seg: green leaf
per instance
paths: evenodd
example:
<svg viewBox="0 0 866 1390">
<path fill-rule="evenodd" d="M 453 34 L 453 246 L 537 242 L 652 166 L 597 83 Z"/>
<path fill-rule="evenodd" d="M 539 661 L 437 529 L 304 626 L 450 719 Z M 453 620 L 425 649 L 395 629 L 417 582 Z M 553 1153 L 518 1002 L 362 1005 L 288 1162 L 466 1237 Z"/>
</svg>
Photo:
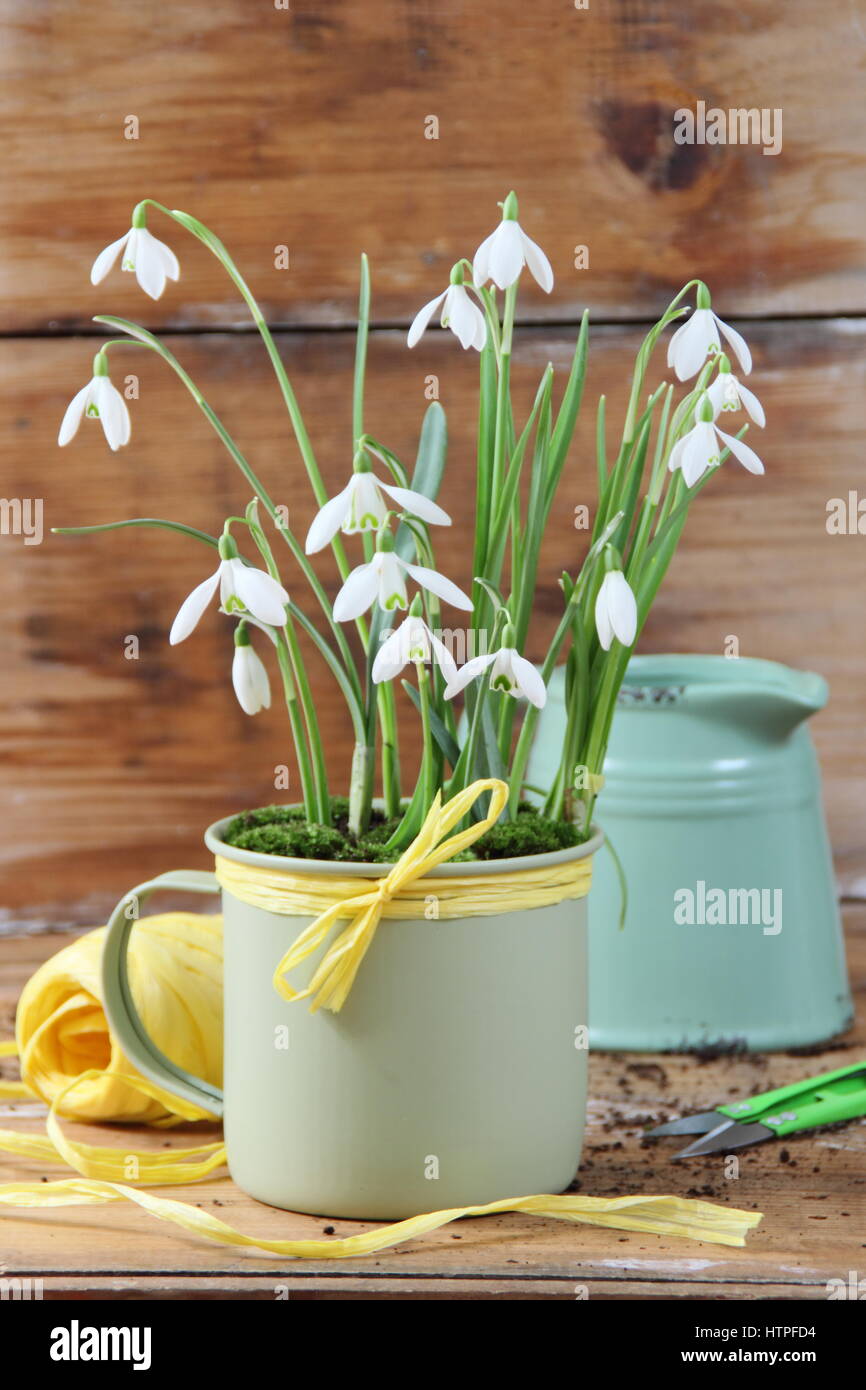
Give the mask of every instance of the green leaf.
<svg viewBox="0 0 866 1390">
<path fill-rule="evenodd" d="M 603 394 L 599 399 L 597 411 L 596 432 L 596 450 L 599 499 L 601 497 L 607 484 L 606 439 L 606 399 Z"/>
<path fill-rule="evenodd" d="M 411 482 L 411 488 L 432 500 L 436 499 L 440 488 L 447 456 L 447 422 L 444 410 L 439 402 L 432 402 L 426 411 L 422 425 L 415 467 Z M 395 540 L 395 552 L 403 559 L 410 558 L 414 551 L 412 531 L 404 522 L 397 529 Z"/>
<path fill-rule="evenodd" d="M 460 753 L 459 746 L 439 716 L 435 709 L 431 707 L 429 714 L 431 730 L 438 746 L 452 768 L 456 766 Z M 421 712 L 420 698 L 417 688 L 407 680 L 401 680 L 401 685 L 409 696 L 417 711 Z"/>
<path fill-rule="evenodd" d="M 589 315 L 587 309 L 583 315 L 570 373 L 554 429 L 551 447 L 551 469 L 550 494 L 546 501 L 548 508 L 552 503 L 554 493 L 572 440 L 581 402 L 587 363 L 588 349 Z"/>
<path fill-rule="evenodd" d="M 526 449 L 540 411 L 545 411 L 549 418 L 553 376 L 553 368 L 548 364 L 539 384 L 531 412 L 524 428 L 515 446 L 504 480 L 501 496 L 497 501 L 493 524 L 493 535 L 485 572 L 487 576 L 499 576 L 509 529 L 509 516 L 518 488 Z"/>
<path fill-rule="evenodd" d="M 476 522 L 473 561 L 474 574 L 488 573 L 488 556 L 490 537 L 490 521 L 492 509 L 492 481 L 494 461 L 497 388 L 497 374 L 495 350 L 488 330 L 486 345 L 480 355 L 480 376 L 477 453 L 476 506 Z"/>
</svg>

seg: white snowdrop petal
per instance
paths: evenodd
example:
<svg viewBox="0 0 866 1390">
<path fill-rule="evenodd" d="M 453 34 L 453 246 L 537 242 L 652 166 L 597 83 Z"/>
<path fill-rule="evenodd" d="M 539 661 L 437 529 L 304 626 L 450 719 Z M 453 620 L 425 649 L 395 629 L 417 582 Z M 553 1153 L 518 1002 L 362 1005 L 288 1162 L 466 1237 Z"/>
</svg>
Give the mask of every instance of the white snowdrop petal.
<svg viewBox="0 0 866 1390">
<path fill-rule="evenodd" d="M 680 463 L 683 476 L 687 486 L 691 487 L 701 478 L 708 468 L 718 463 L 719 451 L 715 428 L 708 422 L 700 422 L 683 438 L 683 448 Z"/>
<path fill-rule="evenodd" d="M 537 669 L 529 660 L 514 652 L 511 657 L 511 663 L 517 685 L 521 691 L 532 704 L 539 708 L 544 706 L 547 696 L 546 686 L 540 673 Z"/>
<path fill-rule="evenodd" d="M 448 684 L 444 692 L 445 698 L 452 698 L 461 691 L 474 679 L 485 671 L 496 659 L 497 653 L 491 653 L 473 658 L 462 666 L 457 674 Z"/>
<path fill-rule="evenodd" d="M 275 626 L 283 626 L 285 622 L 285 607 L 289 597 L 287 591 L 274 579 L 268 574 L 255 568 L 244 565 L 238 558 L 231 561 L 235 593 L 249 611 L 262 621 Z"/>
<path fill-rule="evenodd" d="M 157 300 L 162 296 L 166 282 L 166 267 L 160 252 L 154 244 L 155 240 L 145 229 L 139 229 L 134 246 L 134 261 L 136 278 L 140 286 L 152 299 Z"/>
<path fill-rule="evenodd" d="M 408 348 L 413 348 L 421 338 L 436 310 L 446 297 L 447 291 L 443 291 L 440 295 L 427 303 L 418 311 L 410 327 L 407 337 Z"/>
<path fill-rule="evenodd" d="M 399 504 L 401 510 L 408 512 L 429 524 L 448 526 L 452 525 L 450 516 L 435 502 L 414 490 L 400 487 L 377 480 L 378 487 Z"/>
<path fill-rule="evenodd" d="M 246 714 L 255 716 L 262 708 L 270 708 L 270 687 L 266 669 L 254 649 L 249 646 L 235 646 L 232 668 L 232 681 L 239 704 Z"/>
<path fill-rule="evenodd" d="M 129 436 L 129 428 L 128 411 L 120 394 L 107 377 L 102 376 L 95 378 L 93 396 L 106 439 L 114 452 L 127 441 Z"/>
<path fill-rule="evenodd" d="M 600 644 L 606 652 L 610 649 L 614 635 L 608 608 L 608 585 L 609 575 L 606 575 L 598 591 L 595 604 L 595 622 Z"/>
<path fill-rule="evenodd" d="M 382 643 L 374 659 L 371 675 L 373 682 L 377 684 L 395 678 L 408 662 L 408 646 L 404 631 L 405 623 L 394 629 Z"/>
<path fill-rule="evenodd" d="M 377 529 L 385 518 L 388 509 L 377 480 L 371 472 L 355 473 L 348 486 L 348 502 L 346 515 L 342 527 L 345 534 L 353 534 Z"/>
<path fill-rule="evenodd" d="M 668 342 L 667 361 L 668 368 L 673 368 L 679 344 L 685 331 L 688 326 L 689 320 L 680 323 L 679 327 L 675 330 Z"/>
<path fill-rule="evenodd" d="M 623 573 L 614 571 L 609 577 L 610 582 L 608 603 L 611 623 L 615 635 L 624 646 L 631 646 L 635 639 L 637 627 L 637 608 L 635 596 Z"/>
<path fill-rule="evenodd" d="M 162 260 L 167 278 L 175 282 L 179 280 L 180 274 L 180 267 L 176 255 L 167 244 L 151 236 L 151 242 Z"/>
<path fill-rule="evenodd" d="M 58 436 L 58 445 L 63 446 L 69 443 L 77 433 L 88 401 L 93 383 L 89 381 L 73 398 L 67 407 L 62 420 Z"/>
<path fill-rule="evenodd" d="M 309 555 L 319 551 L 332 540 L 339 530 L 347 515 L 350 499 L 350 484 L 333 498 L 329 499 L 319 510 L 308 531 L 305 544 L 305 552 Z"/>
<path fill-rule="evenodd" d="M 433 655 L 449 686 L 457 677 L 458 671 L 453 655 L 444 642 L 431 631 L 429 635 Z"/>
<path fill-rule="evenodd" d="M 476 330 L 476 325 L 472 311 L 473 307 L 463 286 L 452 285 L 447 293 L 444 314 L 447 319 L 447 326 L 454 332 L 465 351 L 472 345 Z"/>
<path fill-rule="evenodd" d="M 128 230 L 123 236 L 103 249 L 93 262 L 90 278 L 93 285 L 99 284 L 107 275 L 114 265 L 120 252 L 131 235 Z"/>
<path fill-rule="evenodd" d="M 406 563 L 405 569 L 419 585 L 456 607 L 470 612 L 473 606 L 470 598 L 454 583 L 436 571 L 423 566 L 414 565 Z"/>
<path fill-rule="evenodd" d="M 221 567 L 201 583 L 189 594 L 180 607 L 170 630 L 169 641 L 172 646 L 182 641 L 192 633 L 215 593 L 221 577 Z"/>
<path fill-rule="evenodd" d="M 493 281 L 501 290 L 505 290 L 518 279 L 524 263 L 524 255 L 520 229 L 514 220 L 507 219 L 500 223 L 494 234 L 489 259 L 489 272 Z"/>
<path fill-rule="evenodd" d="M 336 597 L 333 609 L 334 618 L 338 621 L 343 622 L 359 617 L 370 608 L 376 598 L 379 585 L 378 569 L 373 562 L 359 566 L 349 574 Z"/>
<path fill-rule="evenodd" d="M 670 452 L 668 467 L 670 471 L 674 471 L 681 466 L 682 456 L 688 435 L 677 440 Z"/>
<path fill-rule="evenodd" d="M 481 243 L 476 251 L 473 261 L 473 282 L 479 288 L 486 284 L 490 277 L 490 254 L 496 233 L 495 230 Z"/>
<path fill-rule="evenodd" d="M 733 456 L 750 472 L 757 475 L 764 474 L 764 465 L 756 453 L 742 440 L 718 430 L 719 436 L 730 450 Z"/>
<path fill-rule="evenodd" d="M 520 231 L 525 261 L 533 277 L 542 289 L 548 294 L 552 291 L 554 280 L 552 268 L 545 253 L 521 228 Z"/>
<path fill-rule="evenodd" d="M 713 314 L 713 319 L 733 351 L 743 372 L 748 375 L 752 368 L 752 359 L 750 350 L 744 338 L 729 325 Z"/>
<path fill-rule="evenodd" d="M 755 394 L 741 383 L 738 383 L 738 392 L 742 404 L 753 421 L 761 428 L 765 427 L 766 419 L 764 409 Z"/>
<path fill-rule="evenodd" d="M 714 316 L 710 310 L 696 309 L 685 325 L 681 334 L 675 335 L 677 342 L 672 364 L 679 380 L 684 381 L 696 375 L 703 366 L 710 352 L 719 352 L 720 344 Z"/>
</svg>

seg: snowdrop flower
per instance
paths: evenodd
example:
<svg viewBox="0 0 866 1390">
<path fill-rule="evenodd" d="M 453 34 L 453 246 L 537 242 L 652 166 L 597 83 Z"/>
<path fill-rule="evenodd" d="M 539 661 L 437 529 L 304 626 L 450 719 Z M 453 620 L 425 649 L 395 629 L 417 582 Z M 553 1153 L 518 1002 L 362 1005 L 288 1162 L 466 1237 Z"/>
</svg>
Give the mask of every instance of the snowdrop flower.
<svg viewBox="0 0 866 1390">
<path fill-rule="evenodd" d="M 397 503 L 399 509 L 411 513 L 429 524 L 451 525 L 451 518 L 441 507 L 418 492 L 380 481 L 369 471 L 355 471 L 347 486 L 320 509 L 307 534 L 305 550 L 307 554 L 316 553 L 331 541 L 340 529 L 346 535 L 377 530 L 389 511 L 387 497 Z"/>
<path fill-rule="evenodd" d="M 252 646 L 246 623 L 240 622 L 235 631 L 235 645 L 232 669 L 232 680 L 236 696 L 241 707 L 247 715 L 254 715 L 264 708 L 269 708 L 271 701 L 270 686 L 266 668 Z"/>
<path fill-rule="evenodd" d="M 630 647 L 635 641 L 637 626 L 637 607 L 634 594 L 621 570 L 609 570 L 605 575 L 597 595 L 595 607 L 595 620 L 600 644 L 605 651 L 609 650 L 614 637 L 625 646 Z"/>
<path fill-rule="evenodd" d="M 523 696 L 540 709 L 546 704 L 547 692 L 543 678 L 535 666 L 517 652 L 513 645 L 503 645 L 498 651 L 474 658 L 464 664 L 457 675 L 448 684 L 444 692 L 445 698 L 451 698 L 462 690 L 475 678 L 490 668 L 489 689 L 502 691 L 515 698 Z M 513 629 L 508 627 L 503 635 L 503 642 L 507 644 L 514 641 Z"/>
<path fill-rule="evenodd" d="M 382 609 L 389 612 L 408 607 L 406 576 L 413 578 L 420 586 L 456 607 L 467 610 L 472 610 L 472 603 L 468 596 L 451 581 L 434 570 L 406 562 L 393 552 L 393 536 L 386 532 L 379 536 L 379 548 L 371 561 L 355 568 L 348 576 L 334 602 L 333 614 L 336 620 L 343 622 L 360 617 L 377 600 Z"/>
<path fill-rule="evenodd" d="M 109 379 L 107 355 L 101 350 L 94 357 L 92 380 L 76 394 L 67 408 L 62 421 L 58 437 L 58 444 L 63 447 L 74 438 L 84 417 L 97 419 L 101 421 L 106 439 L 113 451 L 128 443 L 131 435 L 131 424 L 128 408 L 121 394 Z"/>
<path fill-rule="evenodd" d="M 674 369 L 679 380 L 684 381 L 698 373 L 710 355 L 715 356 L 721 352 L 719 332 L 725 337 L 745 374 L 751 372 L 752 362 L 751 353 L 743 337 L 716 315 L 710 307 L 710 296 L 705 286 L 699 285 L 695 311 L 672 335 L 668 347 L 667 364 Z"/>
<path fill-rule="evenodd" d="M 438 296 L 423 306 L 413 320 L 407 338 L 408 348 L 414 347 L 422 336 L 437 309 L 442 305 L 440 323 L 443 328 L 450 328 L 465 349 L 472 347 L 481 352 L 487 342 L 487 327 L 483 311 L 471 298 L 463 283 L 463 266 L 459 263 L 452 269 L 449 287 Z"/>
<path fill-rule="evenodd" d="M 409 662 L 436 662 L 448 683 L 457 678 L 457 667 L 452 655 L 444 644 L 420 617 L 409 615 L 383 642 L 374 660 L 372 670 L 372 679 L 375 684 L 394 679 Z"/>
<path fill-rule="evenodd" d="M 215 572 L 193 590 L 183 602 L 173 622 L 169 638 L 171 645 L 177 645 L 191 634 L 219 587 L 222 610 L 230 614 L 248 611 L 253 617 L 266 624 L 282 627 L 285 622 L 285 606 L 289 597 L 284 588 L 267 573 L 244 564 L 240 559 L 234 542 L 230 536 L 224 534 L 219 541 L 220 564 Z"/>
<path fill-rule="evenodd" d="M 105 248 L 96 258 L 91 269 L 91 283 L 96 286 L 107 276 L 122 250 L 121 269 L 134 273 L 141 288 L 155 301 L 162 295 L 167 279 L 178 281 L 180 272 L 178 261 L 169 247 L 151 234 L 146 227 L 146 210 L 140 205 L 134 210 L 131 229 L 122 237 Z"/>
<path fill-rule="evenodd" d="M 680 467 L 687 486 L 692 487 L 710 468 L 720 465 L 722 448 L 726 447 L 748 471 L 754 474 L 764 474 L 764 466 L 757 454 L 743 441 L 723 432 L 714 421 L 714 408 L 708 392 L 705 392 L 696 410 L 694 427 L 674 445 L 670 455 L 669 466 L 671 472 Z"/>
<path fill-rule="evenodd" d="M 723 354 L 720 359 L 718 375 L 706 391 L 713 407 L 714 418 L 718 418 L 720 414 L 744 408 L 753 421 L 762 429 L 765 425 L 765 414 L 759 399 L 740 382 L 731 372 L 729 359 Z"/>
<path fill-rule="evenodd" d="M 512 191 L 502 206 L 502 221 L 492 234 L 485 239 L 477 249 L 473 262 L 473 280 L 478 287 L 491 280 L 503 291 L 516 282 L 525 264 L 543 291 L 550 293 L 553 287 L 553 273 L 548 259 L 542 249 L 527 236 L 517 220 L 518 207 L 516 195 Z"/>
</svg>

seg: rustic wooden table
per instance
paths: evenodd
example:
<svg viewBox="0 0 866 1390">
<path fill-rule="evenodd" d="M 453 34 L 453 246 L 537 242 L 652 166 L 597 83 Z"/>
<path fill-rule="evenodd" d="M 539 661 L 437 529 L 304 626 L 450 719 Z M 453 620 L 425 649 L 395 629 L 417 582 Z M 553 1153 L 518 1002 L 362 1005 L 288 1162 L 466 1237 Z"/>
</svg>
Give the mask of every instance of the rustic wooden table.
<svg viewBox="0 0 866 1390">
<path fill-rule="evenodd" d="M 85 1299 L 271 1299 L 275 1298 L 562 1299 L 825 1299 L 829 1280 L 863 1277 L 866 1261 L 866 1120 L 741 1152 L 738 1178 L 726 1178 L 719 1157 L 672 1164 L 673 1143 L 642 1141 L 646 1124 L 763 1090 L 846 1063 L 866 1051 L 866 905 L 848 905 L 845 914 L 852 981 L 859 1006 L 856 1028 L 830 1048 L 812 1053 L 706 1058 L 685 1055 L 611 1054 L 592 1057 L 589 1127 L 579 1189 L 589 1194 L 676 1193 L 763 1211 L 765 1220 L 741 1250 L 509 1215 L 461 1222 L 377 1257 L 339 1262 L 286 1262 L 272 1256 L 222 1250 L 167 1227 L 133 1207 L 80 1208 L 41 1213 L 3 1211 L 0 1215 L 0 1275 L 40 1278 L 46 1297 Z M 362 1224 L 305 1217 L 269 1209 L 244 1196 L 228 1178 L 164 1192 L 198 1205 L 245 1232 L 285 1238 L 321 1237 L 327 1226 L 341 1236 L 365 1229 Z M 0 939 L 0 1037 L 10 1036 L 18 992 L 37 965 L 69 939 L 67 934 L 39 933 Z M 2 1127 L 42 1133 L 45 1108 L 24 1103 L 4 1108 Z M 24 1181 L 58 1174 L 33 1164 L 0 1158 L 2 1179 Z M 117 1144 L 117 1129 L 69 1127 L 92 1142 Z M 136 1146 L 171 1143 L 159 1132 L 136 1131 Z"/>
</svg>

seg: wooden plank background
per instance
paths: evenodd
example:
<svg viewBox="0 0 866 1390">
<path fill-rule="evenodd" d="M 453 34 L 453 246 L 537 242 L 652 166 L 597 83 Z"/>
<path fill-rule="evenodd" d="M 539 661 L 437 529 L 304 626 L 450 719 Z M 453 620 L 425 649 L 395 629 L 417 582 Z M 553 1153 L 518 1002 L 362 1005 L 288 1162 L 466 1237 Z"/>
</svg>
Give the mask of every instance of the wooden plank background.
<svg viewBox="0 0 866 1390">
<path fill-rule="evenodd" d="M 418 306 L 444 285 L 449 266 L 494 226 L 497 199 L 516 187 L 526 228 L 548 249 L 558 279 L 555 294 L 526 293 L 515 375 L 524 403 L 548 359 L 565 371 L 579 313 L 588 303 L 595 323 L 586 408 L 552 523 L 529 656 L 540 656 L 557 615 L 556 574 L 581 556 L 572 508 L 593 501 L 592 415 L 602 389 L 621 420 L 628 366 L 646 322 L 693 273 L 703 275 L 756 349 L 752 384 L 767 408 L 764 480 L 729 465 L 703 497 L 641 647 L 716 652 L 733 632 L 743 652 L 820 670 L 832 683 L 831 707 L 815 721 L 837 862 L 848 892 L 866 891 L 863 719 L 866 642 L 862 617 L 865 537 L 826 533 L 826 501 L 864 490 L 866 227 L 864 220 L 864 7 L 844 0 L 817 5 L 629 0 L 579 11 L 564 0 L 504 0 L 492 9 L 476 0 L 257 3 L 193 0 L 172 7 L 115 0 L 0 0 L 4 196 L 0 201 L 3 496 L 44 498 L 46 527 L 157 513 L 213 530 L 247 499 L 217 441 L 161 363 L 127 355 L 141 382 L 130 447 L 113 456 L 92 424 L 63 452 L 53 442 L 66 400 L 89 376 L 93 313 L 112 311 L 170 331 L 175 349 L 302 532 L 314 509 L 266 358 L 230 288 L 203 249 L 170 225 L 164 232 L 182 259 L 183 277 L 156 306 L 119 272 L 95 290 L 87 277 L 94 253 L 126 228 L 133 203 L 146 194 L 197 213 L 228 243 L 278 332 L 329 486 L 343 481 L 351 463 L 350 377 L 358 253 L 369 252 L 375 278 L 367 427 L 410 455 L 423 411 L 425 375 L 437 374 L 453 441 L 443 497 L 456 522 L 437 550 L 442 569 L 466 583 L 476 361 L 443 334 L 408 353 L 404 330 Z M 215 815 L 272 797 L 274 765 L 289 759 L 280 711 L 250 721 L 237 708 L 228 683 L 230 635 L 213 614 L 179 651 L 165 639 L 176 605 L 211 563 L 206 551 L 179 537 L 145 532 L 25 546 L 20 536 L 0 535 L 0 602 L 4 616 L 0 726 L 4 818 L 2 904 L 7 928 L 99 920 L 129 883 L 165 867 L 206 862 L 199 831 Z M 783 109 L 783 153 L 767 158 L 758 147 L 675 146 L 672 112 L 703 99 L 710 105 Z M 335 788 L 346 778 L 352 733 L 326 672 L 316 686 Z M 124 659 L 124 637 L 139 636 L 139 660 Z M 274 269 L 274 247 L 289 247 L 290 269 Z M 589 269 L 573 268 L 575 245 L 589 247 Z M 128 116 L 139 118 L 138 140 L 123 138 Z M 438 140 L 424 139 L 429 116 L 438 118 Z"/>
</svg>

